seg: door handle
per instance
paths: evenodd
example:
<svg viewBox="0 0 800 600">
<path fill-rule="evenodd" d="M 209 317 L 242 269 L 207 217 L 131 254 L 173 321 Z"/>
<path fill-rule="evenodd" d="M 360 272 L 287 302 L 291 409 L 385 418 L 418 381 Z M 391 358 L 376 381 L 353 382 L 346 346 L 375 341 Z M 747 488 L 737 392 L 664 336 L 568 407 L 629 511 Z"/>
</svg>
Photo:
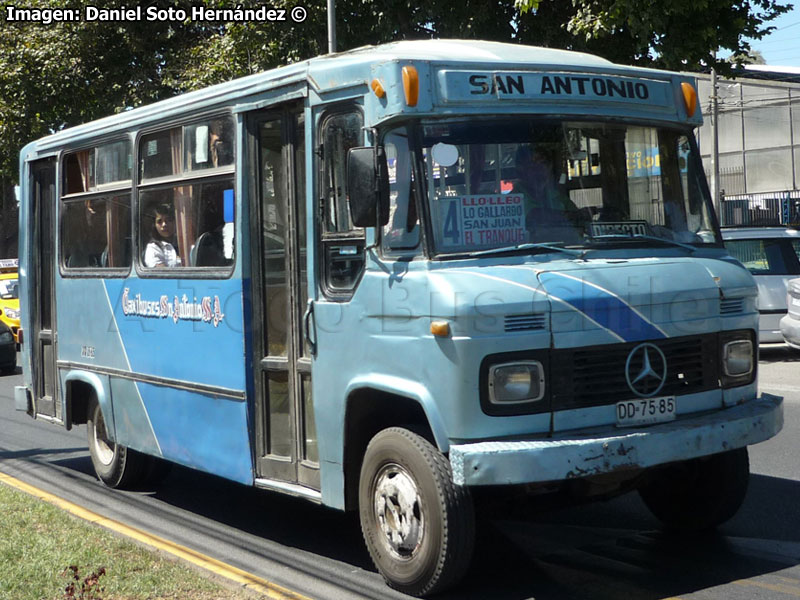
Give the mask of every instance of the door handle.
<svg viewBox="0 0 800 600">
<path fill-rule="evenodd" d="M 312 356 L 316 356 L 317 349 L 316 338 L 315 334 L 312 341 L 311 330 L 311 321 L 314 311 L 314 303 L 313 299 L 309 299 L 307 303 L 307 307 L 303 316 L 303 334 L 305 343 L 308 344 L 309 349 Z"/>
</svg>

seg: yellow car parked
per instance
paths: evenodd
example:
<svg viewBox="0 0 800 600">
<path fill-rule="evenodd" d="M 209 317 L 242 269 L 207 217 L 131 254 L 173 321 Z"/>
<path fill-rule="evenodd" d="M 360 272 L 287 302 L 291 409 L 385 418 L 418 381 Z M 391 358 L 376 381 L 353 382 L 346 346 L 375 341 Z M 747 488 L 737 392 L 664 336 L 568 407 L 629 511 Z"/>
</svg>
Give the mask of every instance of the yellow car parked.
<svg viewBox="0 0 800 600">
<path fill-rule="evenodd" d="M 15 343 L 19 345 L 20 309 L 18 287 L 18 259 L 4 259 L 0 261 L 0 321 L 4 322 L 10 329 L 13 335 Z"/>
</svg>

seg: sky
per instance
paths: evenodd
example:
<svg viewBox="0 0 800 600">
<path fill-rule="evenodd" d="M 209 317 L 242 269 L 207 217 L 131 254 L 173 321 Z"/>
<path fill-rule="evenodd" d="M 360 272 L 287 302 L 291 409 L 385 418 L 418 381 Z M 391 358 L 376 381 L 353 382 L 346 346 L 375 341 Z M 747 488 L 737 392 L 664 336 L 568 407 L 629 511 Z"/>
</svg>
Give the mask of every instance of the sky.
<svg viewBox="0 0 800 600">
<path fill-rule="evenodd" d="M 793 0 L 796 7 L 769 24 L 776 26 L 775 31 L 760 40 L 751 41 L 752 48 L 761 52 L 768 65 L 779 66 L 789 66 L 800 67 L 800 0 Z"/>
</svg>

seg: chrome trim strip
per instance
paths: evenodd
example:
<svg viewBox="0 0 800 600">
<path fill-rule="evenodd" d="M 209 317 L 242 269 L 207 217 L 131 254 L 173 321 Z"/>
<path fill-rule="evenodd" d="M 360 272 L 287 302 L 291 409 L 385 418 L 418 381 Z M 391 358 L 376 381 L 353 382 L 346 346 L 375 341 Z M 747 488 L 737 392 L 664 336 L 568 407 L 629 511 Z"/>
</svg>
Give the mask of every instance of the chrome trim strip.
<svg viewBox="0 0 800 600">
<path fill-rule="evenodd" d="M 87 371 L 119 378 L 193 392 L 240 401 L 246 401 L 246 392 L 228 388 L 157 376 L 83 363 L 58 360 L 57 365 L 59 370 L 73 369 Z"/>
<path fill-rule="evenodd" d="M 258 478 L 253 482 L 256 487 L 274 491 L 277 491 L 306 499 L 316 503 L 321 504 L 322 500 L 321 492 L 299 484 L 263 478 Z"/>
</svg>

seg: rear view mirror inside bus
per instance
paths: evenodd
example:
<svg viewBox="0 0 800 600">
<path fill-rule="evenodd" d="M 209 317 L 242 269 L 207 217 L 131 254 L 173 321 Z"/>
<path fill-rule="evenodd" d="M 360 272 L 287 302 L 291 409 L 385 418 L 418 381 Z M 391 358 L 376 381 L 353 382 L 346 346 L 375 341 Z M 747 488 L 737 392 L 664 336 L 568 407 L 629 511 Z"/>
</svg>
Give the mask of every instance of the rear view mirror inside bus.
<svg viewBox="0 0 800 600">
<path fill-rule="evenodd" d="M 382 148 L 369 147 L 358 147 L 349 149 L 347 167 L 347 182 L 348 198 L 352 221 L 356 227 L 385 226 L 388 222 L 389 212 L 388 171 L 384 153 Z"/>
</svg>

